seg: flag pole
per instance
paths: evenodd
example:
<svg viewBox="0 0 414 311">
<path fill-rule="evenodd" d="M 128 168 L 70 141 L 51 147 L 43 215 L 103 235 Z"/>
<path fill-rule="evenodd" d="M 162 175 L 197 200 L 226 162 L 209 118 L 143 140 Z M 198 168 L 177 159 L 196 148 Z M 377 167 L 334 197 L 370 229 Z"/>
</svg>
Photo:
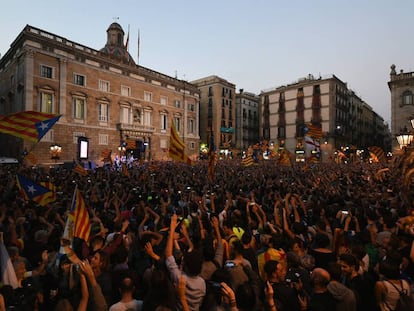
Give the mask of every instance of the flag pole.
<svg viewBox="0 0 414 311">
<path fill-rule="evenodd" d="M 65 225 L 64 232 L 61 238 L 69 240 L 70 242 L 71 247 L 72 247 L 73 237 L 73 231 L 72 233 L 70 232 L 74 230 L 71 227 L 73 226 L 73 222 L 71 218 L 71 215 L 67 215 L 66 223 Z M 56 266 L 59 266 L 60 261 L 60 257 L 66 253 L 63 245 L 61 243 L 59 250 L 58 257 L 56 261 Z M 78 185 L 76 183 L 74 193 L 72 199 L 70 213 L 71 211 L 73 206 L 74 206 Z"/>
<path fill-rule="evenodd" d="M 137 47 L 137 65 L 139 65 L 140 49 L 140 30 L 138 27 L 138 32 Z"/>
</svg>

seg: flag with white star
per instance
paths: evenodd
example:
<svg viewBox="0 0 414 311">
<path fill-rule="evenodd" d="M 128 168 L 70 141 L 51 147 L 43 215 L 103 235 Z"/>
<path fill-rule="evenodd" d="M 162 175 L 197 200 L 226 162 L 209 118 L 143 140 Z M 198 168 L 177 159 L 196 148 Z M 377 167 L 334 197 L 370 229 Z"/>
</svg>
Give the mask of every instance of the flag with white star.
<svg viewBox="0 0 414 311">
<path fill-rule="evenodd" d="M 52 190 L 34 182 L 31 180 L 23 176 L 18 174 L 17 176 L 16 174 L 17 185 L 19 189 L 21 194 L 26 201 L 30 201 L 31 200 L 40 204 L 42 203 L 42 198 L 45 196 L 49 195 L 49 193 L 53 191 Z"/>
<path fill-rule="evenodd" d="M 52 128 L 59 119 L 61 115 L 47 113 L 35 111 L 23 111 L 7 116 L 0 117 L 0 132 L 22 138 L 30 141 L 37 142 Z"/>
</svg>

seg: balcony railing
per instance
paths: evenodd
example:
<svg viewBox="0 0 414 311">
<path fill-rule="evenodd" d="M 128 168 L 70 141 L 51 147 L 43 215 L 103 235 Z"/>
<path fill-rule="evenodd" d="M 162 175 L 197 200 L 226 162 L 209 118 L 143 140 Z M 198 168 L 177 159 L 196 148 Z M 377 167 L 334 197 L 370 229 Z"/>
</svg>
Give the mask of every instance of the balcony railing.
<svg viewBox="0 0 414 311">
<path fill-rule="evenodd" d="M 153 126 L 144 125 L 136 124 L 123 123 L 119 123 L 117 124 L 117 128 L 118 130 L 129 131 L 136 131 L 143 132 L 154 133 L 155 131 L 155 127 Z"/>
</svg>

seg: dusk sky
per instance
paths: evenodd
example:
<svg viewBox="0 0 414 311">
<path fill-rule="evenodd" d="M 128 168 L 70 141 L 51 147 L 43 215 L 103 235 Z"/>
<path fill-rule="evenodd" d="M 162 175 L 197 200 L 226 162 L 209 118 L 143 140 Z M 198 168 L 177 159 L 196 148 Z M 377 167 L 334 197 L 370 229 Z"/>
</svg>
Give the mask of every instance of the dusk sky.
<svg viewBox="0 0 414 311">
<path fill-rule="evenodd" d="M 316 77 L 334 74 L 343 81 L 389 123 L 391 118 L 388 83 L 391 64 L 396 64 L 396 71 L 414 72 L 414 40 L 412 23 L 414 10 L 414 0 L 350 0 L 346 1 L 324 0 L 281 1 L 275 0 L 219 0 L 203 1 L 165 0 L 79 1 L 49 0 L 27 1 L 15 0 L 11 1 L 1 0 L 2 16 L 0 20 L 0 53 L 4 55 L 13 41 L 27 24 L 47 31 L 97 50 L 101 49 L 106 43 L 106 30 L 112 22 L 117 21 L 127 34 L 130 25 L 130 53 L 137 62 L 137 36 L 140 29 L 140 65 L 174 77 L 190 81 L 211 75 L 217 75 L 236 85 L 236 90 L 241 89 L 258 94 L 263 90 L 291 83 L 310 74 Z"/>
</svg>

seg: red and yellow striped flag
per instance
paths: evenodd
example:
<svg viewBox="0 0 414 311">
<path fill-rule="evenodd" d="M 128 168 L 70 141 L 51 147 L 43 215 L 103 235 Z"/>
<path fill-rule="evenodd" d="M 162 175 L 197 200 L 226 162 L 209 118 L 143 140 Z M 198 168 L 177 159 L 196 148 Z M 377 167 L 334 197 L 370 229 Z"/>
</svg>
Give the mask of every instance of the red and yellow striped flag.
<svg viewBox="0 0 414 311">
<path fill-rule="evenodd" d="M 243 166 L 247 167 L 252 165 L 256 163 L 255 162 L 252 156 L 253 155 L 248 155 L 244 158 L 243 158 L 241 162 Z"/>
<path fill-rule="evenodd" d="M 77 173 L 82 176 L 88 176 L 88 173 L 83 166 L 78 163 L 77 163 L 73 169 L 74 172 Z"/>
<path fill-rule="evenodd" d="M 379 162 L 383 163 L 386 162 L 385 154 L 382 148 L 377 146 L 371 146 L 367 148 L 370 152 L 371 157 L 372 157 L 374 162 Z"/>
<path fill-rule="evenodd" d="M 73 223 L 73 237 L 77 237 L 84 240 L 84 241 L 89 242 L 91 225 L 90 223 L 89 214 L 84 200 L 79 190 L 76 187 L 71 207 L 69 216 Z"/>
<path fill-rule="evenodd" d="M 185 152 L 185 145 L 177 133 L 174 122 L 173 120 L 171 125 L 170 132 L 170 141 L 169 150 L 168 154 L 170 158 L 176 161 L 185 163 L 189 164 L 193 164 L 191 160 Z"/>
</svg>

